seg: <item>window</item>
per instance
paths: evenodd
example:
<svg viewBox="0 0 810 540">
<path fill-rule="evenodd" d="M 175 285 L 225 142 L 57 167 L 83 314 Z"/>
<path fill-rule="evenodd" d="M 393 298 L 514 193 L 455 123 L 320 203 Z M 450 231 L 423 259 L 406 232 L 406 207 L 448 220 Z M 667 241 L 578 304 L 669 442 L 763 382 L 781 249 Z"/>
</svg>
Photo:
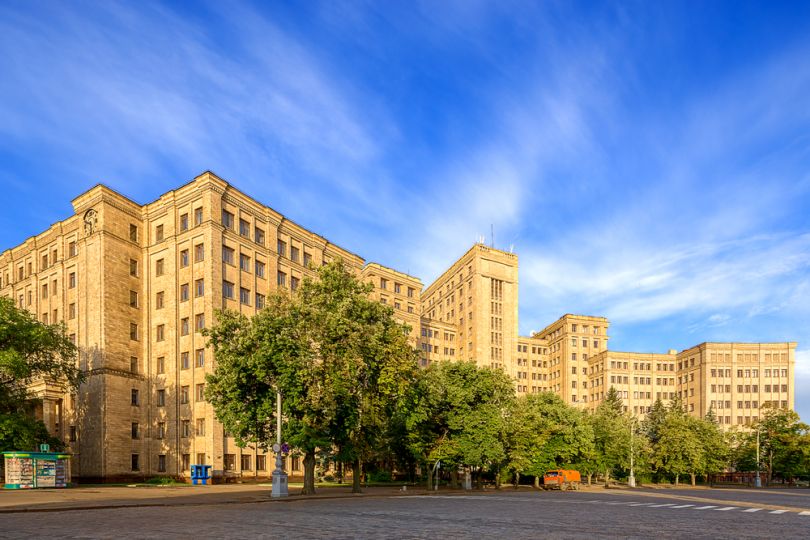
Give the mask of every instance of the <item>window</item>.
<svg viewBox="0 0 810 540">
<path fill-rule="evenodd" d="M 189 285 L 190 284 L 186 283 L 185 284 L 181 284 L 180 289 L 180 302 L 184 302 L 189 300 Z"/>
<path fill-rule="evenodd" d="M 181 404 L 185 404 L 189 403 L 189 386 L 185 385 L 186 386 L 181 386 L 180 391 L 180 402 Z M 183 353 L 186 354 L 188 353 Z"/>
<path fill-rule="evenodd" d="M 182 268 L 187 267 L 190 263 L 189 251 L 190 250 L 186 249 L 180 252 L 180 267 Z"/>
<path fill-rule="evenodd" d="M 155 300 L 156 309 L 162 309 L 164 306 L 164 293 L 165 292 L 161 291 L 157 293 L 156 294 L 156 302 Z"/>
<path fill-rule="evenodd" d="M 71 425 L 69 428 L 69 441 L 74 443 L 77 439 L 77 430 L 75 425 Z"/>
<path fill-rule="evenodd" d="M 230 265 L 234 265 L 234 249 L 223 245 L 223 250 L 222 254 L 223 262 Z"/>
<path fill-rule="evenodd" d="M 135 323 L 130 323 L 130 340 L 137 341 L 138 339 L 138 325 Z"/>
<path fill-rule="evenodd" d="M 195 280 L 195 297 L 202 297 L 204 294 L 204 279 L 199 279 Z"/>
<path fill-rule="evenodd" d="M 199 314 L 195 315 L 195 330 L 199 332 L 205 328 L 204 314 Z"/>
<path fill-rule="evenodd" d="M 46 283 L 44 284 L 43 284 L 41 288 L 42 292 L 42 298 L 45 299 L 48 297 L 48 284 Z"/>
<path fill-rule="evenodd" d="M 415 289 L 411 287 L 408 287 L 407 294 L 408 297 L 414 297 Z"/>
<path fill-rule="evenodd" d="M 303 265 L 308 268 L 311 264 L 311 254 L 305 251 L 304 250 L 303 257 Z"/>
<path fill-rule="evenodd" d="M 139 371 L 138 358 L 134 356 L 130 356 L 130 372 L 133 373 L 138 373 Z"/>
<path fill-rule="evenodd" d="M 385 290 L 387 290 L 387 280 L 383 278 L 380 278 L 380 289 Z"/>
<path fill-rule="evenodd" d="M 299 262 L 299 252 L 300 254 L 299 248 L 292 246 L 291 245 L 290 252 L 290 259 L 294 262 Z"/>
<path fill-rule="evenodd" d="M 265 265 L 263 262 L 256 260 L 255 263 L 255 272 L 257 277 L 264 278 L 265 274 Z"/>
<path fill-rule="evenodd" d="M 266 456 L 262 455 L 258 455 L 256 458 L 256 468 L 258 471 L 262 471 L 266 470 Z"/>
<path fill-rule="evenodd" d="M 165 340 L 165 325 L 162 324 L 157 326 L 156 331 L 156 341 L 160 342 Z"/>
<path fill-rule="evenodd" d="M 250 290 L 244 288 L 240 288 L 240 303 L 245 305 L 249 305 L 250 303 Z"/>
<path fill-rule="evenodd" d="M 156 276 L 162 276 L 164 273 L 164 259 L 160 259 L 156 261 Z"/>
<path fill-rule="evenodd" d="M 224 470 L 231 471 L 235 470 L 235 454 L 224 454 L 224 458 L 223 465 Z"/>
<path fill-rule="evenodd" d="M 285 241 L 279 239 L 277 242 L 277 250 L 278 254 L 282 256 L 286 256 L 286 242 L 283 242 Z"/>
<path fill-rule="evenodd" d="M 158 455 L 158 463 L 157 468 L 158 472 L 166 472 L 166 455 L 162 454 Z"/>
<path fill-rule="evenodd" d="M 77 242 L 73 241 L 69 243 L 68 249 L 69 257 L 72 257 L 77 255 L 77 248 L 76 243 Z"/>
<path fill-rule="evenodd" d="M 250 257 L 244 254 L 240 254 L 240 268 L 241 270 L 246 272 L 250 272 Z"/>
<path fill-rule="evenodd" d="M 202 224 L 203 218 L 203 210 L 202 208 L 198 208 L 194 210 L 194 218 L 195 226 L 198 226 Z"/>
<path fill-rule="evenodd" d="M 256 293 L 255 304 L 256 308 L 259 309 L 263 309 L 265 305 L 265 296 L 259 293 Z"/>
<path fill-rule="evenodd" d="M 234 284 L 227 281 L 223 281 L 223 297 L 230 299 L 234 299 Z"/>
<path fill-rule="evenodd" d="M 204 436 L 205 434 L 205 418 L 201 418 L 196 420 L 196 435 L 199 436 Z"/>
<path fill-rule="evenodd" d="M 157 243 L 158 242 L 160 242 L 164 240 L 164 226 L 161 224 L 156 226 L 155 235 Z"/>
<path fill-rule="evenodd" d="M 136 277 L 138 276 L 138 264 L 137 260 L 131 259 L 130 260 L 130 275 Z"/>
<path fill-rule="evenodd" d="M 229 229 L 233 229 L 234 223 L 234 214 L 231 213 L 223 209 L 222 214 L 222 223 L 224 227 Z"/>
<path fill-rule="evenodd" d="M 180 216 L 180 231 L 187 231 L 189 227 L 189 222 L 188 215 L 189 214 L 185 213 Z"/>
<path fill-rule="evenodd" d="M 394 292 L 398 294 L 402 293 L 401 292 L 401 286 L 400 284 L 395 282 L 394 285 Z"/>
<path fill-rule="evenodd" d="M 189 470 L 190 468 L 190 454 L 182 454 L 181 461 L 181 467 L 183 471 Z"/>
<path fill-rule="evenodd" d="M 286 275 L 283 271 L 278 271 L 277 278 L 277 284 L 280 286 L 285 287 L 286 285 Z"/>
<path fill-rule="evenodd" d="M 165 405 L 165 389 L 158 389 L 157 392 L 156 399 L 156 403 L 158 407 L 164 407 Z"/>
<path fill-rule="evenodd" d="M 139 454 L 131 454 L 131 471 L 135 472 L 140 470 L 139 461 Z"/>
<path fill-rule="evenodd" d="M 129 237 L 131 241 L 136 242 L 138 241 L 138 229 L 137 225 L 133 224 L 129 224 Z"/>
<path fill-rule="evenodd" d="M 76 287 L 76 273 L 72 271 L 69 275 L 69 288 L 71 289 Z"/>
<path fill-rule="evenodd" d="M 257 227 L 254 231 L 254 239 L 256 243 L 263 245 L 265 244 L 265 234 L 263 230 Z"/>
<path fill-rule="evenodd" d="M 194 248 L 194 261 L 196 262 L 200 262 L 204 260 L 205 251 L 204 250 L 204 244 L 196 244 Z"/>
<path fill-rule="evenodd" d="M 204 393 L 205 385 L 202 383 L 196 385 L 196 401 L 201 402 L 201 401 L 205 401 L 205 397 Z"/>
<path fill-rule="evenodd" d="M 196 365 L 198 367 L 204 367 L 205 363 L 205 353 L 204 349 L 198 349 L 195 351 Z"/>
<path fill-rule="evenodd" d="M 189 353 L 187 352 L 182 352 L 181 355 L 180 359 L 181 369 L 189 369 L 190 365 L 189 364 Z"/>
<path fill-rule="evenodd" d="M 251 457 L 248 453 L 248 455 L 243 454 L 241 457 L 241 469 L 244 471 L 250 471 L 251 469 Z"/>
<path fill-rule="evenodd" d="M 133 422 L 132 424 L 131 422 L 131 438 L 134 439 L 139 439 L 139 425 L 137 422 Z"/>
<path fill-rule="evenodd" d="M 290 282 L 290 287 L 293 291 L 297 290 L 300 281 L 298 277 L 292 276 L 291 275 Z"/>
<path fill-rule="evenodd" d="M 242 236 L 249 238 L 250 225 L 249 222 L 243 219 L 239 219 L 239 231 Z"/>
<path fill-rule="evenodd" d="M 130 297 L 129 304 L 130 302 L 130 307 L 137 308 L 138 306 L 138 293 L 135 291 L 130 290 Z"/>
<path fill-rule="evenodd" d="M 186 438 L 190 436 L 190 421 L 186 419 L 182 420 L 181 421 L 181 437 Z"/>
<path fill-rule="evenodd" d="M 69 312 L 69 319 L 72 320 L 76 318 L 76 305 L 75 303 L 71 303 L 68 310 Z"/>
<path fill-rule="evenodd" d="M 161 374 L 165 373 L 165 357 L 162 357 L 162 356 L 157 358 L 156 364 L 156 373 Z"/>
<path fill-rule="evenodd" d="M 139 390 L 137 389 L 131 389 L 131 405 L 134 406 L 139 406 Z"/>
<path fill-rule="evenodd" d="M 200 464 L 204 465 L 206 461 L 206 454 L 204 453 L 197 453 L 196 456 L 198 465 L 199 464 Z"/>
</svg>

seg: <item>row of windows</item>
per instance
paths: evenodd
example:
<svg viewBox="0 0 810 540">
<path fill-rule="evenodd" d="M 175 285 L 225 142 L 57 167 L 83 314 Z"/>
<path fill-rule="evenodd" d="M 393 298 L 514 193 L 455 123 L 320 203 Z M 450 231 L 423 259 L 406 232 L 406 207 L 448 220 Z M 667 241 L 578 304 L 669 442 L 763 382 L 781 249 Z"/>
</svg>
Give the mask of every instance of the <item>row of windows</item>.
<svg viewBox="0 0 810 540">
<path fill-rule="evenodd" d="M 393 292 L 397 294 L 402 294 L 402 285 L 397 282 L 393 282 Z M 383 290 L 388 290 L 388 280 L 385 278 L 380 278 L 380 283 L 379 287 Z M 415 289 L 411 287 L 407 287 L 407 296 L 411 298 L 415 296 Z"/>
<path fill-rule="evenodd" d="M 780 369 L 774 368 L 775 369 L 767 368 L 763 370 L 763 372 L 765 377 L 779 377 L 777 376 L 787 377 L 788 369 L 784 368 Z M 759 377 L 759 368 L 754 368 L 752 369 L 737 369 L 737 377 L 740 378 L 744 377 L 747 378 L 755 378 Z M 726 368 L 724 369 L 711 369 L 710 372 L 712 377 L 731 377 L 731 369 Z"/>
<path fill-rule="evenodd" d="M 312 265 L 312 256 L 305 248 L 302 253 L 299 247 L 290 245 L 289 248 L 289 259 L 296 263 L 302 263 L 306 268 Z M 239 218 L 239 231 L 240 236 L 251 239 L 251 223 L 245 219 Z M 227 210 L 223 210 L 222 215 L 222 224 L 227 228 L 233 230 L 235 225 L 235 215 Z M 266 239 L 265 231 L 258 227 L 253 227 L 253 241 L 261 245 L 265 245 Z M 277 243 L 277 253 L 283 257 L 288 257 L 288 244 L 284 241 L 278 238 Z"/>
<path fill-rule="evenodd" d="M 224 461 L 223 466 L 225 470 L 235 470 L 236 454 L 223 454 Z M 167 454 L 157 454 L 157 472 L 163 473 L 167 472 Z M 246 471 L 252 470 L 252 456 L 248 454 L 242 454 L 240 460 L 241 470 Z M 131 471 L 136 472 L 141 471 L 140 454 L 133 453 L 131 456 Z M 189 471 L 191 464 L 191 454 L 181 454 L 181 471 Z M 256 471 L 265 471 L 267 461 L 265 455 L 256 455 Z M 206 453 L 197 453 L 195 464 L 205 464 L 206 460 Z M 300 470 L 300 464 L 297 457 L 292 457 L 291 470 L 296 471 Z"/>
<path fill-rule="evenodd" d="M 47 250 L 41 256 L 41 263 L 39 271 L 43 271 L 54 265 L 58 262 L 58 250 L 54 247 L 50 252 L 50 258 Z M 30 260 L 25 264 L 19 266 L 17 276 L 19 282 L 30 276 L 34 273 L 33 264 Z M 68 258 L 72 258 L 78 254 L 77 246 L 75 241 L 70 241 L 68 245 Z M 4 276 L 0 276 L 0 287 L 11 285 L 10 275 L 7 271 Z"/>
</svg>

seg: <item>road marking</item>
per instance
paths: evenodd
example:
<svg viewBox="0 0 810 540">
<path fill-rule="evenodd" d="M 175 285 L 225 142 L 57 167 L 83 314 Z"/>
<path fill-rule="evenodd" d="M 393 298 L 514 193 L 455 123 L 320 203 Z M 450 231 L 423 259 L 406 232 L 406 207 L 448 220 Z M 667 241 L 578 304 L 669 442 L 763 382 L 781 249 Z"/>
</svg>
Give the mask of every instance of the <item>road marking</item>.
<svg viewBox="0 0 810 540">
<path fill-rule="evenodd" d="M 787 512 L 787 510 L 774 510 L 769 512 L 771 514 L 782 514 Z"/>
<path fill-rule="evenodd" d="M 704 506 L 693 508 L 696 510 L 700 510 L 713 509 L 718 507 L 715 505 L 706 505 L 708 506 Z"/>
<path fill-rule="evenodd" d="M 803 511 L 799 513 L 799 515 L 804 516 L 810 516 L 810 511 Z"/>
<path fill-rule="evenodd" d="M 762 508 L 748 508 L 750 509 L 743 510 L 743 512 L 750 513 L 757 512 L 763 510 Z"/>
<path fill-rule="evenodd" d="M 629 506 L 649 506 L 653 504 L 648 502 L 646 503 L 631 503 L 627 505 Z"/>
<path fill-rule="evenodd" d="M 650 505 L 651 508 L 655 508 L 666 507 L 674 506 L 674 503 L 668 503 L 664 504 L 656 504 Z"/>
<path fill-rule="evenodd" d="M 730 506 L 729 507 L 717 508 L 716 511 L 729 511 L 737 508 L 739 507 Z"/>
<path fill-rule="evenodd" d="M 672 509 L 677 509 L 691 507 L 696 506 L 693 504 L 686 504 L 682 505 L 673 506 Z"/>
</svg>

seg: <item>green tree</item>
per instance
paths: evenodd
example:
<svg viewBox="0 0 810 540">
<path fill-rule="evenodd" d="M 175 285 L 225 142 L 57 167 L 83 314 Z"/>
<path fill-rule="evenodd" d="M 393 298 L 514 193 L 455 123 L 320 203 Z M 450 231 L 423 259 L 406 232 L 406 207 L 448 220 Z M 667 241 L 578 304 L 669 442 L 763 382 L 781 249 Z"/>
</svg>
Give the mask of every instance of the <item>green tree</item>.
<svg viewBox="0 0 810 540">
<path fill-rule="evenodd" d="M 623 412 L 623 402 L 615 388 L 611 387 L 607 393 L 604 400 L 598 406 L 591 419 L 594 435 L 594 461 L 597 468 L 604 472 L 606 485 L 609 484 L 611 472 L 615 469 L 620 468 L 625 469 L 629 465 L 631 420 L 628 415 Z"/>
<path fill-rule="evenodd" d="M 470 362 L 438 362 L 420 372 L 409 396 L 403 412 L 409 447 L 415 459 L 429 472 L 439 460 L 453 470 L 461 466 L 470 466 L 476 476 L 476 483 L 480 486 L 481 472 L 493 464 L 502 464 L 506 456 L 507 417 L 514 401 L 514 384 L 501 369 L 479 368 Z M 427 474 L 428 489 L 432 489 L 432 475 Z"/>
<path fill-rule="evenodd" d="M 12 300 L 7 298 L 0 298 L 0 448 L 22 450 L 35 449 L 39 443 L 48 443 L 57 448 L 63 448 L 63 442 L 49 435 L 43 423 L 32 416 L 37 400 L 28 390 L 30 384 L 41 379 L 73 389 L 77 388 L 83 379 L 83 375 L 76 365 L 77 349 L 66 335 L 63 324 L 48 325 L 37 321 L 29 312 L 16 308 Z"/>
<path fill-rule="evenodd" d="M 280 390 L 285 418 L 285 438 L 304 454 L 304 494 L 314 494 L 314 475 L 317 449 L 335 449 L 338 457 L 354 463 L 354 489 L 359 491 L 360 463 L 383 443 L 386 423 L 411 381 L 416 370 L 416 352 L 407 344 L 407 328 L 394 321 L 391 308 L 369 300 L 370 287 L 359 282 L 341 260 L 321 267 L 316 280 L 306 278 L 297 293 L 289 296 L 281 292 L 270 297 L 265 309 L 249 320 L 237 314 L 220 313 L 217 322 L 208 332 L 217 360 L 215 373 L 209 376 L 208 395 L 220 420 L 242 445 L 255 442 L 266 447 L 272 433 L 276 390 Z"/>
<path fill-rule="evenodd" d="M 767 475 L 767 480 L 769 484 L 777 474 L 788 480 L 808 473 L 807 452 L 806 444 L 810 427 L 802 421 L 796 412 L 788 409 L 765 408 L 760 420 L 753 425 L 749 438 L 752 442 L 756 440 L 756 433 L 760 432 L 760 462 Z"/>
<path fill-rule="evenodd" d="M 509 419 L 510 423 L 507 470 L 514 475 L 516 485 L 522 474 L 535 476 L 535 487 L 539 487 L 539 478 L 549 470 L 562 467 L 574 467 L 582 470 L 582 464 L 593 452 L 593 430 L 584 412 L 565 404 L 559 396 L 550 392 L 521 396 L 516 401 Z"/>
</svg>

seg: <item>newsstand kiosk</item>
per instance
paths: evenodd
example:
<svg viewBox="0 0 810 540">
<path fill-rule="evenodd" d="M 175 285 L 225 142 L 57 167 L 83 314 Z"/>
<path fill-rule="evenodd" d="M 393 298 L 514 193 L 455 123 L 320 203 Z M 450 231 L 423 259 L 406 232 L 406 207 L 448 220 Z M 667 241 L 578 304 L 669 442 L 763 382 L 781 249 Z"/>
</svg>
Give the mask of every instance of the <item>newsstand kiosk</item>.
<svg viewBox="0 0 810 540">
<path fill-rule="evenodd" d="M 46 452 L 8 452 L 3 452 L 5 478 L 4 489 L 64 488 L 68 487 L 71 481 L 70 464 L 70 454 Z"/>
</svg>

